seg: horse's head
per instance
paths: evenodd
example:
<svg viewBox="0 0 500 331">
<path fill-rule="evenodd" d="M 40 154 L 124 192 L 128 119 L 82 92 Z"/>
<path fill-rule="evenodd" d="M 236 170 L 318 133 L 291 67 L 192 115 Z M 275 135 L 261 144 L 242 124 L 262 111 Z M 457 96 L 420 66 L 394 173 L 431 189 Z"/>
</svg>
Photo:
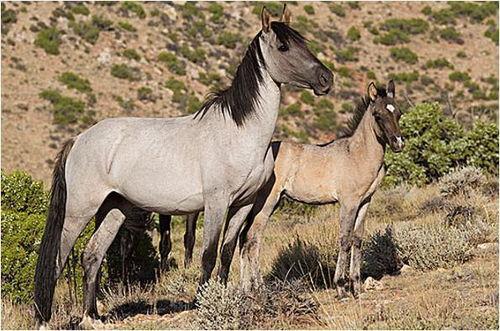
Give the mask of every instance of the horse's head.
<svg viewBox="0 0 500 331">
<path fill-rule="evenodd" d="M 264 6 L 261 16 L 262 22 L 262 30 L 259 37 L 262 54 L 267 71 L 275 82 L 291 84 L 303 88 L 311 88 L 317 96 L 326 94 L 331 90 L 333 83 L 333 73 L 321 63 L 312 53 L 307 46 L 305 38 L 289 26 L 291 15 L 285 4 L 280 21 L 271 21 L 271 16 Z"/>
<path fill-rule="evenodd" d="M 395 102 L 395 86 L 392 80 L 389 82 L 385 91 L 376 88 L 375 84 L 371 82 L 368 87 L 368 94 L 370 101 L 369 108 L 377 124 L 376 129 L 377 136 L 387 143 L 394 152 L 401 152 L 404 146 L 404 144 L 399 125 L 399 121 L 401 114 L 399 108 Z"/>
</svg>

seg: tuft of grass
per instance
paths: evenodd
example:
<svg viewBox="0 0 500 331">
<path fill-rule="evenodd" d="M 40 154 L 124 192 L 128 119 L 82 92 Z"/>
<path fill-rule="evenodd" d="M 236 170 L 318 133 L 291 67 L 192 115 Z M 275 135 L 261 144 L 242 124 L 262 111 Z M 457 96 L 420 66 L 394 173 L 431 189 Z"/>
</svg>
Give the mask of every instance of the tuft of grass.
<svg viewBox="0 0 500 331">
<path fill-rule="evenodd" d="M 361 37 L 360 31 L 354 26 L 351 26 L 347 32 L 347 38 L 352 41 L 358 41 Z"/>
<path fill-rule="evenodd" d="M 439 181 L 439 185 L 441 194 L 446 197 L 454 196 L 460 193 L 467 195 L 473 190 L 481 187 L 486 183 L 486 179 L 480 169 L 472 166 L 465 166 L 467 167 L 460 168 L 442 177 Z"/>
<path fill-rule="evenodd" d="M 304 11 L 309 15 L 314 15 L 315 13 L 314 7 L 311 5 L 304 5 Z"/>
<path fill-rule="evenodd" d="M 138 52 L 134 49 L 127 49 L 123 51 L 122 55 L 126 58 L 130 60 L 140 61 L 141 57 Z"/>
<path fill-rule="evenodd" d="M 417 71 L 413 71 L 411 72 L 392 73 L 388 76 L 396 82 L 411 83 L 418 80 L 419 79 L 419 75 Z"/>
<path fill-rule="evenodd" d="M 217 40 L 217 44 L 225 46 L 225 47 L 233 50 L 242 39 L 241 35 L 237 33 L 227 32 L 229 31 L 223 31 L 223 32 L 219 34 Z"/>
<path fill-rule="evenodd" d="M 186 74 L 185 63 L 177 58 L 177 56 L 173 53 L 165 51 L 162 51 L 158 56 L 158 61 L 165 63 L 170 71 L 178 75 L 184 75 Z"/>
<path fill-rule="evenodd" d="M 121 9 L 125 11 L 134 13 L 135 14 L 141 19 L 147 18 L 146 17 L 146 13 L 144 9 L 140 3 L 135 1 L 124 1 L 121 6 Z"/>
<path fill-rule="evenodd" d="M 454 69 L 454 66 L 445 58 L 438 58 L 434 60 L 428 60 L 425 65 L 425 68 L 430 69 L 440 69 L 447 68 Z"/>
<path fill-rule="evenodd" d="M 200 63 L 204 61 L 206 57 L 206 54 L 202 47 L 197 47 L 193 49 L 189 47 L 185 42 L 180 48 L 180 53 L 186 58 L 190 61 L 194 63 Z"/>
<path fill-rule="evenodd" d="M 90 13 L 90 11 L 86 5 L 82 3 L 77 3 L 71 7 L 71 12 L 76 15 L 81 15 L 88 16 Z"/>
<path fill-rule="evenodd" d="M 471 80 L 471 78 L 467 72 L 463 72 L 455 71 L 449 74 L 449 78 L 451 81 L 458 82 L 466 82 Z"/>
<path fill-rule="evenodd" d="M 494 25 L 490 25 L 486 31 L 484 32 L 484 36 L 490 39 L 497 45 L 499 45 L 499 29 L 493 24 Z"/>
<path fill-rule="evenodd" d="M 418 58 L 417 54 L 412 51 L 408 48 L 404 47 L 398 48 L 394 47 L 390 49 L 390 54 L 392 58 L 399 62 L 401 61 L 410 64 L 415 64 L 418 62 Z"/>
<path fill-rule="evenodd" d="M 425 33 L 429 28 L 429 24 L 424 20 L 419 18 L 403 19 L 395 18 L 391 18 L 383 22 L 380 27 L 383 30 L 387 31 L 396 30 L 401 31 L 408 34 L 415 35 Z"/>
<path fill-rule="evenodd" d="M 224 7 L 221 5 L 215 2 L 211 2 L 209 6 L 208 5 L 208 10 L 211 14 L 212 15 L 210 19 L 212 22 L 216 23 L 220 23 L 222 18 L 223 18 L 224 12 Z"/>
<path fill-rule="evenodd" d="M 154 101 L 154 98 L 152 89 L 148 87 L 144 86 L 137 90 L 137 98 L 142 101 Z"/>
<path fill-rule="evenodd" d="M 409 35 L 403 31 L 397 30 L 391 30 L 379 36 L 374 38 L 374 43 L 380 43 L 384 45 L 389 46 L 399 44 L 407 43 L 411 40 L 410 39 Z M 378 29 L 377 31 L 376 35 L 377 33 L 378 35 Z"/>
<path fill-rule="evenodd" d="M 355 47 L 349 46 L 348 47 L 341 49 L 336 50 L 335 52 L 337 61 L 342 62 L 353 62 L 358 61 L 357 52 L 358 54 L 359 49 Z"/>
<path fill-rule="evenodd" d="M 346 14 L 345 10 L 341 4 L 335 3 L 330 3 L 329 6 L 328 6 L 331 12 L 340 17 L 345 17 L 346 15 Z"/>
<path fill-rule="evenodd" d="M 137 68 L 131 67 L 125 64 L 114 64 L 111 68 L 111 75 L 117 78 L 124 79 L 131 81 L 139 81 L 141 78 L 141 72 L 139 68 Z"/>
<path fill-rule="evenodd" d="M 118 26 L 124 30 L 131 32 L 136 32 L 137 30 L 132 24 L 127 21 L 119 21 L 118 24 Z"/>
<path fill-rule="evenodd" d="M 48 54 L 55 55 L 59 55 L 59 47 L 61 43 L 61 33 L 56 27 L 51 27 L 40 30 L 37 34 L 35 41 L 35 45 L 43 49 Z"/>
<path fill-rule="evenodd" d="M 92 89 L 89 80 L 83 78 L 72 72 L 63 72 L 58 78 L 58 80 L 69 88 L 74 89 L 82 93 L 88 93 L 92 92 Z"/>
<path fill-rule="evenodd" d="M 460 45 L 464 43 L 464 41 L 461 36 L 460 32 L 459 32 L 453 27 L 447 27 L 439 31 L 439 36 L 440 34 L 441 39 L 446 40 L 446 41 L 455 43 L 460 44 Z"/>
<path fill-rule="evenodd" d="M 47 100 L 51 103 L 53 107 L 52 111 L 54 116 L 54 123 L 62 125 L 73 124 L 77 123 L 79 119 L 81 119 L 85 112 L 85 103 L 79 100 L 61 95 L 59 91 L 55 90 L 44 90 L 38 95 L 43 99 Z"/>
<path fill-rule="evenodd" d="M 305 90 L 300 94 L 300 100 L 306 104 L 310 105 L 314 105 L 315 101 L 314 97 L 309 91 Z"/>
</svg>

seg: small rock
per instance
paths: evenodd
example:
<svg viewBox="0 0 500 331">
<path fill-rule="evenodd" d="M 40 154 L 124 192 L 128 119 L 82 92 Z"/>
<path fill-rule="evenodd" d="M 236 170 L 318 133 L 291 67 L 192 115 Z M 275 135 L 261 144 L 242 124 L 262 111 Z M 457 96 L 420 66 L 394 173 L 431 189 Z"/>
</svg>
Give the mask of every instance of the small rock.
<svg viewBox="0 0 500 331">
<path fill-rule="evenodd" d="M 383 284 L 379 281 L 378 281 L 371 277 L 369 277 L 365 280 L 364 285 L 364 289 L 367 290 L 379 290 L 383 289 Z"/>
<path fill-rule="evenodd" d="M 28 110 L 29 106 L 28 108 L 28 103 L 26 102 L 19 102 L 16 104 L 17 108 L 18 108 L 22 110 L 26 110 L 24 111 Z"/>
<path fill-rule="evenodd" d="M 97 59 L 98 63 L 102 65 L 109 63 L 111 59 L 111 55 L 109 49 L 106 48 L 103 52 L 100 53 Z"/>
<path fill-rule="evenodd" d="M 409 274 L 413 273 L 414 269 L 411 266 L 404 264 L 400 270 L 400 274 L 403 275 Z"/>
<path fill-rule="evenodd" d="M 494 242 L 490 243 L 486 243 L 480 244 L 476 247 L 479 249 L 485 251 L 497 251 L 498 249 L 498 243 Z"/>
</svg>

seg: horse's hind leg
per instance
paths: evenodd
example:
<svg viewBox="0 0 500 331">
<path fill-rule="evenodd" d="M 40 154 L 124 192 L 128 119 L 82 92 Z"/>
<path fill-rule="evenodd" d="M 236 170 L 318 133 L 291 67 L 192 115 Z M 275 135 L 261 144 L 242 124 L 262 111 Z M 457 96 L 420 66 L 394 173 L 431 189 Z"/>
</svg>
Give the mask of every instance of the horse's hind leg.
<svg viewBox="0 0 500 331">
<path fill-rule="evenodd" d="M 196 225 L 199 214 L 199 212 L 187 215 L 186 224 L 186 231 L 184 237 L 185 256 L 184 263 L 185 268 L 188 268 L 190 265 L 192 260 L 193 250 L 195 244 L 196 234 Z"/>
<path fill-rule="evenodd" d="M 221 248 L 220 265 L 218 274 L 219 278 L 223 284 L 227 283 L 231 263 L 238 238 L 240 232 L 245 221 L 253 206 L 252 204 L 240 208 L 235 212 L 233 216 L 228 219 L 228 225 L 223 237 L 223 244 Z"/>
<path fill-rule="evenodd" d="M 125 219 L 124 215 L 121 211 L 114 209 L 109 212 L 100 226 L 91 238 L 85 249 L 82 261 L 84 269 L 84 318 L 82 322 L 83 324 L 87 321 L 86 317 L 97 318 L 98 316 L 96 301 L 96 277 L 103 258 L 106 252 L 114 239 Z"/>
<path fill-rule="evenodd" d="M 161 271 L 167 271 L 169 267 L 168 262 L 169 255 L 171 251 L 172 246 L 171 237 L 171 215 L 164 215 L 160 214 L 159 217 L 160 239 L 160 267 Z"/>
<path fill-rule="evenodd" d="M 347 296 L 346 288 L 347 282 L 347 278 L 346 274 L 347 268 L 348 257 L 352 244 L 352 234 L 358 210 L 359 203 L 342 203 L 340 211 L 340 235 L 339 242 L 340 246 L 334 278 L 334 282 L 336 286 L 339 298 L 343 298 Z"/>
<path fill-rule="evenodd" d="M 361 206 L 358 212 L 354 226 L 352 237 L 351 264 L 350 262 L 350 277 L 352 284 L 352 288 L 353 294 L 356 298 L 362 290 L 361 281 L 361 269 L 362 253 L 361 248 L 364 230 L 364 221 L 365 217 L 370 201 L 368 200 Z"/>
</svg>

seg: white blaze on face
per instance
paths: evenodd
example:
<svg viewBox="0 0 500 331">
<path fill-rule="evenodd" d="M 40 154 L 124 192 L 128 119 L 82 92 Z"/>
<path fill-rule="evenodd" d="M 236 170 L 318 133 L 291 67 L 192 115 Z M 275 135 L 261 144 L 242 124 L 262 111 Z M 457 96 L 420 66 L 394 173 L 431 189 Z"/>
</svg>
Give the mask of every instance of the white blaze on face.
<svg viewBox="0 0 500 331">
<path fill-rule="evenodd" d="M 395 108 L 392 104 L 388 104 L 387 106 L 386 104 L 387 111 L 388 109 L 391 113 L 394 112 Z"/>
</svg>

